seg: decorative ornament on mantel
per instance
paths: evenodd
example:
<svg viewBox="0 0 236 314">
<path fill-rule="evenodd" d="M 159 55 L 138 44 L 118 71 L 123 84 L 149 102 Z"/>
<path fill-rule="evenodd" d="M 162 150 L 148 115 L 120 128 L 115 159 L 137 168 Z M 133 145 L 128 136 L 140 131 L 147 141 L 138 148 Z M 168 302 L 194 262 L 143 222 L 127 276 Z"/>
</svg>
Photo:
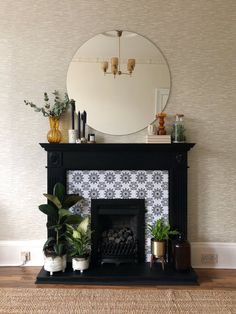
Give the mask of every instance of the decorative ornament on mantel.
<svg viewBox="0 0 236 314">
<path fill-rule="evenodd" d="M 159 124 L 157 132 L 158 135 L 166 135 L 166 132 L 164 124 L 165 124 L 165 117 L 167 116 L 166 113 L 162 112 L 161 112 L 156 115 L 157 120 L 158 118 Z"/>
<path fill-rule="evenodd" d="M 51 143 L 60 143 L 62 138 L 62 135 L 59 129 L 59 123 L 61 115 L 65 112 L 68 107 L 69 104 L 74 103 L 74 100 L 70 100 L 66 92 L 63 99 L 60 98 L 59 92 L 55 90 L 52 94 L 54 95 L 54 102 L 55 103 L 51 104 L 47 93 L 45 91 L 44 96 L 44 100 L 45 104 L 43 107 L 39 107 L 32 102 L 28 101 L 29 100 L 24 100 L 25 104 L 28 105 L 33 108 L 37 112 L 42 112 L 43 116 L 49 118 L 50 129 L 47 135 L 48 142 Z"/>
</svg>

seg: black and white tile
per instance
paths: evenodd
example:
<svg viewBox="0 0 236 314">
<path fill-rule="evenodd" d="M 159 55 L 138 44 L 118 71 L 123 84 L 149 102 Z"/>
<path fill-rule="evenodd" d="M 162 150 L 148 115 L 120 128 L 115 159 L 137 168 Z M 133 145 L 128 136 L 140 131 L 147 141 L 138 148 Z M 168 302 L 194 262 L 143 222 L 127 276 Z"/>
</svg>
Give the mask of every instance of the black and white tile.
<svg viewBox="0 0 236 314">
<path fill-rule="evenodd" d="M 145 199 L 146 213 L 145 219 L 146 225 L 154 223 L 157 219 L 162 217 L 166 220 L 168 220 L 168 171 L 150 170 L 101 170 L 97 171 L 93 170 L 71 170 L 67 172 L 67 194 L 80 194 L 85 199 L 74 207 L 73 211 L 79 214 L 86 215 L 90 214 L 91 199 L 97 199 L 101 198 L 112 199 L 117 199 L 121 198 L 125 199 L 136 198 Z M 146 257 L 149 261 L 150 249 L 150 235 L 146 226 L 146 235 L 145 239 L 146 243 Z"/>
</svg>

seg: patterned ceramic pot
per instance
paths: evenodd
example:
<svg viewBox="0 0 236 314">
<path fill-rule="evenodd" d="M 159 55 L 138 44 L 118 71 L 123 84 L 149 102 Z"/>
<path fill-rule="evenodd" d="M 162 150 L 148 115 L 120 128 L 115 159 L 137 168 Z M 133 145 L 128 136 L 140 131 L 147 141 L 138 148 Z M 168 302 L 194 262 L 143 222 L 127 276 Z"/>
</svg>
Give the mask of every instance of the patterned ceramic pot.
<svg viewBox="0 0 236 314">
<path fill-rule="evenodd" d="M 88 269 L 89 265 L 89 258 L 87 257 L 88 258 L 84 258 L 80 257 L 82 258 L 73 258 L 72 261 L 72 267 L 74 271 L 77 270 L 81 271 L 79 272 L 82 273 L 83 273 L 84 270 Z"/>
<path fill-rule="evenodd" d="M 58 256 L 54 257 L 49 257 L 45 256 L 44 259 L 44 269 L 49 272 L 50 272 L 50 275 L 53 275 L 53 272 L 57 272 L 60 271 L 64 272 L 66 267 L 67 260 L 66 259 L 66 255 L 61 256 L 63 257 Z"/>
</svg>

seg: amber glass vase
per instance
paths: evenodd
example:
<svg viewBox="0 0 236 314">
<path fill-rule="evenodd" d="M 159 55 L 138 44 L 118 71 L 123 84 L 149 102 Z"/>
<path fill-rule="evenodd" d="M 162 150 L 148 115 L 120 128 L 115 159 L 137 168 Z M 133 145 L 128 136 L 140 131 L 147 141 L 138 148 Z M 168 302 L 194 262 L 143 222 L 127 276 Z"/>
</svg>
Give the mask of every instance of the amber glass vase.
<svg viewBox="0 0 236 314">
<path fill-rule="evenodd" d="M 48 142 L 51 143 L 60 143 L 62 136 L 62 135 L 59 129 L 59 121 L 60 121 L 59 117 L 49 117 L 50 129 L 47 135 Z"/>
</svg>

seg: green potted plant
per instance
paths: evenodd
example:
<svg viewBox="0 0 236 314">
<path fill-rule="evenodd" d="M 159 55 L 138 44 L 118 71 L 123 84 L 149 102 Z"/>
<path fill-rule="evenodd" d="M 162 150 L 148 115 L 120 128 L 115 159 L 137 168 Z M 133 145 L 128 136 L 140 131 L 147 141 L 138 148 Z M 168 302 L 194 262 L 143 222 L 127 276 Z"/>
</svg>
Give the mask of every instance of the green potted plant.
<svg viewBox="0 0 236 314">
<path fill-rule="evenodd" d="M 180 233 L 176 230 L 171 230 L 171 228 L 169 224 L 165 222 L 163 218 L 159 219 L 152 225 L 148 225 L 149 232 L 150 231 L 152 236 L 151 241 L 151 251 L 152 255 L 151 264 L 152 266 L 153 259 L 160 259 L 162 262 L 162 266 L 164 269 L 164 263 L 166 252 L 166 240 L 171 236 L 179 234 Z"/>
<path fill-rule="evenodd" d="M 50 129 L 47 135 L 48 142 L 51 143 L 58 143 L 60 142 L 62 137 L 61 133 L 59 129 L 59 122 L 61 115 L 65 112 L 69 105 L 73 103 L 74 105 L 74 100 L 70 100 L 67 93 L 65 93 L 64 98 L 64 99 L 61 98 L 59 92 L 55 90 L 52 94 L 54 95 L 54 99 L 52 104 L 52 101 L 51 103 L 48 95 L 45 91 L 44 95 L 44 99 L 45 105 L 41 107 L 38 106 L 34 104 L 34 103 L 24 99 L 24 103 L 32 108 L 37 112 L 42 112 L 43 116 L 49 118 Z"/>
<path fill-rule="evenodd" d="M 44 267 L 45 270 L 50 272 L 50 275 L 57 271 L 65 271 L 66 265 L 67 242 L 65 235 L 67 225 L 80 223 L 82 219 L 81 216 L 73 214 L 69 211 L 69 208 L 76 204 L 82 197 L 78 195 L 66 195 L 65 189 L 64 185 L 60 183 L 56 183 L 53 190 L 53 194 L 43 194 L 50 202 L 50 204 L 45 204 L 39 205 L 39 210 L 48 216 L 47 228 L 50 230 L 52 235 L 48 237 L 48 238 L 44 245 L 43 249 L 45 258 Z"/>
<path fill-rule="evenodd" d="M 67 239 L 69 247 L 69 251 L 72 258 L 72 267 L 74 271 L 78 269 L 81 273 L 89 267 L 89 263 L 90 251 L 91 240 L 90 221 L 88 217 L 85 217 L 79 224 L 75 226 L 68 224 L 67 225 L 66 239 Z"/>
</svg>

